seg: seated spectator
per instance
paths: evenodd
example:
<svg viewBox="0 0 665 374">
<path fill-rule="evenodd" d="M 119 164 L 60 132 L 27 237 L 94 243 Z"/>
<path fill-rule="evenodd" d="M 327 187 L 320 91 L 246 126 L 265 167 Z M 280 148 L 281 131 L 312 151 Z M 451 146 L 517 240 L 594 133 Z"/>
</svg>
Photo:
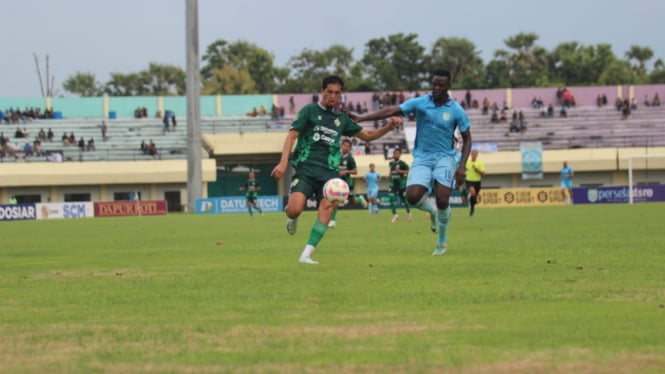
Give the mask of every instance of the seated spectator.
<svg viewBox="0 0 665 374">
<path fill-rule="evenodd" d="M 602 97 L 599 93 L 596 99 L 596 103 L 598 108 L 602 107 L 603 106 L 602 101 Z"/>
<path fill-rule="evenodd" d="M 266 109 L 264 105 L 260 105 L 260 107 L 258 111 L 258 115 L 259 115 L 263 116 L 267 114 Z"/>
<path fill-rule="evenodd" d="M 502 109 L 500 113 L 500 121 L 503 122 L 507 122 L 507 117 L 506 110 L 504 109 Z"/>
<path fill-rule="evenodd" d="M 252 117 L 256 117 L 258 114 L 258 112 L 256 108 L 255 107 L 251 110 L 253 111 L 248 112 L 247 115 L 248 116 Z"/>
<path fill-rule="evenodd" d="M 151 140 L 148 146 L 148 155 L 155 157 L 158 153 L 155 143 Z"/>
<path fill-rule="evenodd" d="M 471 108 L 474 109 L 478 109 L 479 107 L 479 103 L 477 99 L 473 99 L 472 101 Z"/>
<path fill-rule="evenodd" d="M 29 142 L 26 142 L 24 146 L 23 145 L 23 150 L 25 157 L 32 156 L 34 156 L 33 147 Z"/>
<path fill-rule="evenodd" d="M 69 146 L 70 144 L 70 138 L 64 131 L 61 139 L 64 146 Z"/>
<path fill-rule="evenodd" d="M 519 125 L 516 117 L 514 117 L 511 121 L 510 123 L 509 132 L 520 132 Z"/>
<path fill-rule="evenodd" d="M 616 101 L 615 102 L 615 106 L 617 110 L 618 111 L 622 111 L 623 107 L 623 102 L 621 98 L 617 97 Z"/>
<path fill-rule="evenodd" d="M 144 140 L 143 139 L 140 145 L 140 149 L 144 155 L 147 155 L 148 153 L 148 147 Z"/>
<path fill-rule="evenodd" d="M 499 122 L 499 118 L 498 114 L 496 110 L 493 110 L 491 115 L 491 119 L 490 122 L 493 123 L 497 123 Z"/>
<path fill-rule="evenodd" d="M 82 136 L 78 142 L 78 146 L 81 151 L 84 151 L 85 149 L 85 141 L 83 137 Z"/>
<path fill-rule="evenodd" d="M 652 103 L 652 106 L 660 106 L 660 101 L 659 94 L 657 93 L 655 93 Z"/>
<path fill-rule="evenodd" d="M 86 151 L 94 151 L 96 150 L 95 145 L 94 139 L 91 137 L 88 141 L 86 145 Z"/>
<path fill-rule="evenodd" d="M 622 120 L 626 120 L 630 115 L 631 113 L 630 104 L 628 99 L 625 99 L 623 102 L 622 113 Z"/>
<path fill-rule="evenodd" d="M 540 117 L 544 118 L 547 117 L 547 110 L 544 106 L 540 108 Z"/>
<path fill-rule="evenodd" d="M 41 141 L 37 140 L 35 140 L 33 144 L 33 149 L 35 156 L 45 156 L 45 153 L 42 146 Z"/>
<path fill-rule="evenodd" d="M 651 102 L 647 93 L 646 95 L 645 93 L 644 98 L 644 102 L 643 102 L 645 106 L 650 106 L 651 104 Z"/>
<path fill-rule="evenodd" d="M 54 137 L 54 134 L 51 128 L 50 127 L 47 133 L 47 138 L 49 142 L 52 142 Z"/>
<path fill-rule="evenodd" d="M 75 145 L 77 143 L 76 138 L 73 132 L 71 132 L 69 136 L 69 144 L 71 145 Z"/>
<path fill-rule="evenodd" d="M 483 101 L 482 108 L 482 115 L 486 115 L 489 114 L 489 106 L 490 108 L 489 100 L 485 97 Z"/>
<path fill-rule="evenodd" d="M 602 105 L 604 106 L 608 104 L 608 100 L 606 95 L 604 94 L 602 94 Z"/>
<path fill-rule="evenodd" d="M 631 111 L 637 110 L 637 101 L 635 97 L 634 96 L 631 100 L 631 105 L 630 103 Z"/>
<path fill-rule="evenodd" d="M 554 109 L 552 104 L 550 103 L 547 109 L 547 116 L 549 117 L 553 117 Z"/>
<path fill-rule="evenodd" d="M 531 102 L 531 107 L 534 109 L 539 109 L 538 101 L 536 97 L 534 96 Z"/>
<path fill-rule="evenodd" d="M 38 134 L 38 139 L 42 141 L 46 140 L 46 133 L 43 128 L 41 128 Z"/>
<path fill-rule="evenodd" d="M 560 117 L 567 118 L 567 110 L 568 108 L 565 104 L 561 106 L 560 113 Z"/>
<path fill-rule="evenodd" d="M 23 138 L 25 137 L 23 132 L 18 126 L 15 132 L 14 138 Z"/>
<path fill-rule="evenodd" d="M 523 111 L 520 110 L 518 114 L 519 128 L 522 133 L 526 131 L 527 127 L 527 121 L 525 120 L 525 116 L 523 112 Z"/>
</svg>

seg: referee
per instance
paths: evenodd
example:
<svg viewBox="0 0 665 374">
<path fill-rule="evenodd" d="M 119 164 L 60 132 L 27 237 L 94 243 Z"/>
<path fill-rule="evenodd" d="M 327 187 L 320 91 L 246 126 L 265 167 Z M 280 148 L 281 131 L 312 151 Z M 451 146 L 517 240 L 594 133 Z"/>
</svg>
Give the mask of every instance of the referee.
<svg viewBox="0 0 665 374">
<path fill-rule="evenodd" d="M 485 173 L 485 166 L 483 162 L 478 159 L 478 151 L 475 149 L 471 151 L 470 157 L 467 161 L 466 166 L 466 178 L 465 182 L 469 195 L 470 210 L 469 215 L 474 216 L 475 206 L 477 202 L 477 196 L 481 189 L 481 180 Z"/>
</svg>

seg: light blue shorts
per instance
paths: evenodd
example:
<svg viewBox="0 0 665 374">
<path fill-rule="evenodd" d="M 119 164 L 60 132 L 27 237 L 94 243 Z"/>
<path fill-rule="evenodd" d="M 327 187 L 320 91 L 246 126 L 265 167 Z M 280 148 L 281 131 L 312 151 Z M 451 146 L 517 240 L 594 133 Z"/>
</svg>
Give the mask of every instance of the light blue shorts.
<svg viewBox="0 0 665 374">
<path fill-rule="evenodd" d="M 377 198 L 378 196 L 378 191 L 379 191 L 378 187 L 374 187 L 376 188 L 368 188 L 367 192 L 368 198 Z"/>
<path fill-rule="evenodd" d="M 573 188 L 572 181 L 573 180 L 567 180 L 569 181 L 562 180 L 561 183 L 561 188 L 571 190 Z"/>
<path fill-rule="evenodd" d="M 421 185 L 427 187 L 431 193 L 434 181 L 442 185 L 452 189 L 454 186 L 454 176 L 456 161 L 454 155 L 437 155 L 436 157 L 422 158 L 415 159 L 409 172 L 407 183 L 407 187 L 413 185 Z"/>
</svg>

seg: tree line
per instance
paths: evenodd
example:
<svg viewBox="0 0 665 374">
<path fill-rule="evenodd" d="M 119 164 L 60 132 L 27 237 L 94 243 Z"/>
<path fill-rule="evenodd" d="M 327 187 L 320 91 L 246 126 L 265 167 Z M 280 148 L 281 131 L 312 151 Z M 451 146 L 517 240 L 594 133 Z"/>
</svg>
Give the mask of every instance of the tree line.
<svg viewBox="0 0 665 374">
<path fill-rule="evenodd" d="M 659 57 L 650 65 L 655 56 L 652 49 L 645 46 L 633 45 L 620 57 L 616 56 L 610 44 L 584 45 L 575 41 L 563 42 L 550 51 L 536 44 L 540 36 L 534 33 L 520 33 L 504 39 L 505 48 L 496 50 L 488 63 L 484 62 L 474 43 L 463 37 L 438 38 L 429 50 L 417 41 L 418 34 L 397 33 L 389 36 L 370 40 L 365 44 L 362 59 L 354 59 L 353 49 L 337 44 L 323 50 L 303 49 L 300 54 L 291 57 L 283 67 L 276 66 L 271 53 L 255 44 L 245 41 L 228 42 L 219 38 L 209 45 L 202 56 L 201 91 L 202 95 L 231 94 L 308 93 L 319 91 L 321 78 L 331 73 L 345 77 L 345 90 L 351 92 L 384 91 L 414 91 L 429 87 L 429 73 L 433 67 L 443 67 L 451 71 L 455 88 L 468 89 L 573 86 L 665 83 L 665 63 Z M 147 70 L 126 74 L 113 71 L 109 82 L 99 83 L 93 73 L 78 72 L 64 81 L 63 88 L 68 92 L 82 96 L 141 96 L 184 95 L 186 74 L 182 67 L 150 62 Z"/>
</svg>

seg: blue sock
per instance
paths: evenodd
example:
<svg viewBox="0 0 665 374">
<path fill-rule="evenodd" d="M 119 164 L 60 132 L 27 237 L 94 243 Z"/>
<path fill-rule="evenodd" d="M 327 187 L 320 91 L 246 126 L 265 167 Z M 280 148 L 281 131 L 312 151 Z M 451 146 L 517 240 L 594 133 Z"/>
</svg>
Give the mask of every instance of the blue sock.
<svg viewBox="0 0 665 374">
<path fill-rule="evenodd" d="M 416 203 L 416 204 L 412 206 L 418 209 L 425 211 L 429 213 L 432 213 L 434 209 L 428 198 L 427 198 L 422 197 L 421 200 Z"/>
<path fill-rule="evenodd" d="M 439 209 L 437 218 L 438 220 L 438 243 L 443 244 L 447 243 L 447 239 L 448 225 L 450 220 L 451 214 L 451 209 L 449 205 L 448 208 L 444 210 Z"/>
</svg>

